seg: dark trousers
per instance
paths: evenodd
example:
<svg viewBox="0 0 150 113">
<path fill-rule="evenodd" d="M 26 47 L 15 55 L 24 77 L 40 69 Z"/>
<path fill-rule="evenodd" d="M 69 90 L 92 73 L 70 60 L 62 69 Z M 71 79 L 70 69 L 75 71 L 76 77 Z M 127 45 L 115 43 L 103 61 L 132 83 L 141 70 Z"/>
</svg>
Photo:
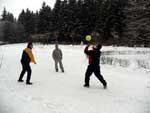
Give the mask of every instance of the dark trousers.
<svg viewBox="0 0 150 113">
<path fill-rule="evenodd" d="M 61 60 L 57 61 L 56 59 L 55 62 L 55 70 L 58 71 L 58 64 L 59 64 L 61 71 L 64 72 L 64 68 Z"/>
<path fill-rule="evenodd" d="M 28 64 L 23 64 L 22 62 L 22 71 L 20 75 L 19 80 L 22 80 L 25 73 L 27 70 L 27 76 L 26 83 L 29 83 L 30 82 L 31 74 L 32 71 L 30 65 Z"/>
<path fill-rule="evenodd" d="M 107 84 L 100 72 L 100 66 L 98 65 L 94 66 L 96 65 L 88 65 L 88 67 L 85 74 L 85 84 L 88 85 L 89 85 L 90 76 L 91 76 L 94 71 L 94 73 L 95 75 L 101 83 L 105 86 Z"/>
</svg>

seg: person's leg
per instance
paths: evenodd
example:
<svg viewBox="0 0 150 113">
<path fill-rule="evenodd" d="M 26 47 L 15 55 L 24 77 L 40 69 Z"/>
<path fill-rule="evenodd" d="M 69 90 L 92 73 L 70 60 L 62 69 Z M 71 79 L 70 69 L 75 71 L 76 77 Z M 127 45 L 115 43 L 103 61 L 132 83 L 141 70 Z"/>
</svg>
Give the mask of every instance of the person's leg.
<svg viewBox="0 0 150 113">
<path fill-rule="evenodd" d="M 26 71 L 27 70 L 25 65 L 23 63 L 22 65 L 22 71 L 19 77 L 18 82 L 23 82 L 23 80 L 22 80 L 24 75 Z"/>
<path fill-rule="evenodd" d="M 60 59 L 59 64 L 60 68 L 63 73 L 64 71 L 63 65 L 61 60 Z"/>
<path fill-rule="evenodd" d="M 55 60 L 55 69 L 57 73 L 58 71 L 58 61 Z"/>
<path fill-rule="evenodd" d="M 85 87 L 89 87 L 90 76 L 92 75 L 93 69 L 91 65 L 90 64 L 87 68 L 85 75 L 85 84 L 84 85 Z"/>
<path fill-rule="evenodd" d="M 31 76 L 32 71 L 31 68 L 29 64 L 27 67 L 27 75 L 26 84 L 33 84 L 30 82 Z"/>
<path fill-rule="evenodd" d="M 105 89 L 107 86 L 107 84 L 100 72 L 100 67 L 98 66 L 97 65 L 94 69 L 94 73 L 95 75 L 100 81 L 103 85 Z"/>
</svg>

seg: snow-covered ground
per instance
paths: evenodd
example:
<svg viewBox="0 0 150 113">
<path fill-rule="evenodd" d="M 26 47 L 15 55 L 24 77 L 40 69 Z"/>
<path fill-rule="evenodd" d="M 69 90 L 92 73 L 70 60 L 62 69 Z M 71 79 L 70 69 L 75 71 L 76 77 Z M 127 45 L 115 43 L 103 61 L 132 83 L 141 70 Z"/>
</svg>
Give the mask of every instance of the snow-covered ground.
<svg viewBox="0 0 150 113">
<path fill-rule="evenodd" d="M 103 87 L 96 78 L 97 77 L 91 75 L 90 88 L 83 88 L 84 80 L 84 76 L 87 66 L 87 59 L 83 52 L 85 46 L 59 45 L 63 52 L 63 62 L 65 70 L 65 74 L 60 72 L 56 73 L 54 69 L 54 63 L 51 55 L 55 45 L 41 45 L 35 44 L 33 50 L 37 63 L 37 65 L 31 64 L 32 70 L 32 81 L 34 84 L 30 86 L 23 83 L 18 83 L 17 80 L 21 71 L 21 67 L 20 60 L 22 51 L 26 46 L 26 44 L 14 44 L 10 45 L 6 45 L 0 46 L 0 108 L 0 113 L 150 113 L 150 70 L 149 66 L 150 56 L 150 48 L 137 48 L 115 47 L 110 47 L 112 46 L 102 48 L 103 55 L 102 56 L 101 72 L 104 77 L 108 83 L 108 89 L 103 89 Z M 115 62 L 114 64 L 116 58 L 125 60 L 129 61 L 125 67 L 121 62 L 117 66 Z M 146 67 L 138 66 L 136 62 L 137 60 L 146 62 Z M 24 80 L 26 80 L 26 76 L 24 76 Z M 112 60 L 108 60 L 109 57 Z"/>
</svg>

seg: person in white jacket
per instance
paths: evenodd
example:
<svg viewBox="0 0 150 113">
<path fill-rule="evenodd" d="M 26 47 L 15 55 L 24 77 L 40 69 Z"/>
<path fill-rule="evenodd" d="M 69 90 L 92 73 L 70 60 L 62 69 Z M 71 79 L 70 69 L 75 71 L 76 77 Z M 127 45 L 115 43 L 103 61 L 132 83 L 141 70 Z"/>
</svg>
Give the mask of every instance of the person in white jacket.
<svg viewBox="0 0 150 113">
<path fill-rule="evenodd" d="M 62 52 L 60 48 L 58 48 L 58 44 L 55 44 L 55 49 L 53 51 L 52 56 L 55 62 L 55 68 L 56 72 L 60 71 L 58 69 L 58 62 L 60 67 L 60 68 L 62 72 L 64 72 L 64 68 L 62 62 L 62 56 L 63 56 Z"/>
</svg>

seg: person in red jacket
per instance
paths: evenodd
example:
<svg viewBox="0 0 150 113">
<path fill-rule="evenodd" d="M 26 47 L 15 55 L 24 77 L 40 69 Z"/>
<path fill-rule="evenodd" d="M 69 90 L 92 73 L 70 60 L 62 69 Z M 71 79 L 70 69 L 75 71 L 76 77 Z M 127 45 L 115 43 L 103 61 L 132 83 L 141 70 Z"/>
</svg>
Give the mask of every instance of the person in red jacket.
<svg viewBox="0 0 150 113">
<path fill-rule="evenodd" d="M 22 66 L 22 70 L 18 80 L 18 82 L 23 82 L 23 80 L 22 80 L 25 73 L 27 70 L 27 76 L 26 83 L 27 85 L 31 85 L 32 83 L 31 81 L 30 83 L 31 73 L 32 71 L 30 66 L 30 62 L 34 62 L 32 63 L 36 64 L 33 53 L 32 52 L 33 45 L 32 42 L 29 42 L 27 46 L 28 47 L 24 49 L 22 55 L 21 62 Z"/>
<path fill-rule="evenodd" d="M 89 60 L 89 64 L 86 71 L 85 76 L 85 82 L 84 87 L 89 87 L 90 76 L 91 76 L 94 71 L 94 73 L 95 75 L 103 85 L 105 90 L 107 87 L 107 83 L 104 79 L 100 72 L 100 65 L 99 67 L 100 61 L 100 57 L 101 53 L 100 50 L 102 47 L 102 45 L 101 44 L 97 44 L 97 46 L 92 48 L 94 49 L 92 50 L 88 50 L 88 49 L 90 45 L 89 43 L 85 48 L 84 52 L 88 57 Z"/>
</svg>

